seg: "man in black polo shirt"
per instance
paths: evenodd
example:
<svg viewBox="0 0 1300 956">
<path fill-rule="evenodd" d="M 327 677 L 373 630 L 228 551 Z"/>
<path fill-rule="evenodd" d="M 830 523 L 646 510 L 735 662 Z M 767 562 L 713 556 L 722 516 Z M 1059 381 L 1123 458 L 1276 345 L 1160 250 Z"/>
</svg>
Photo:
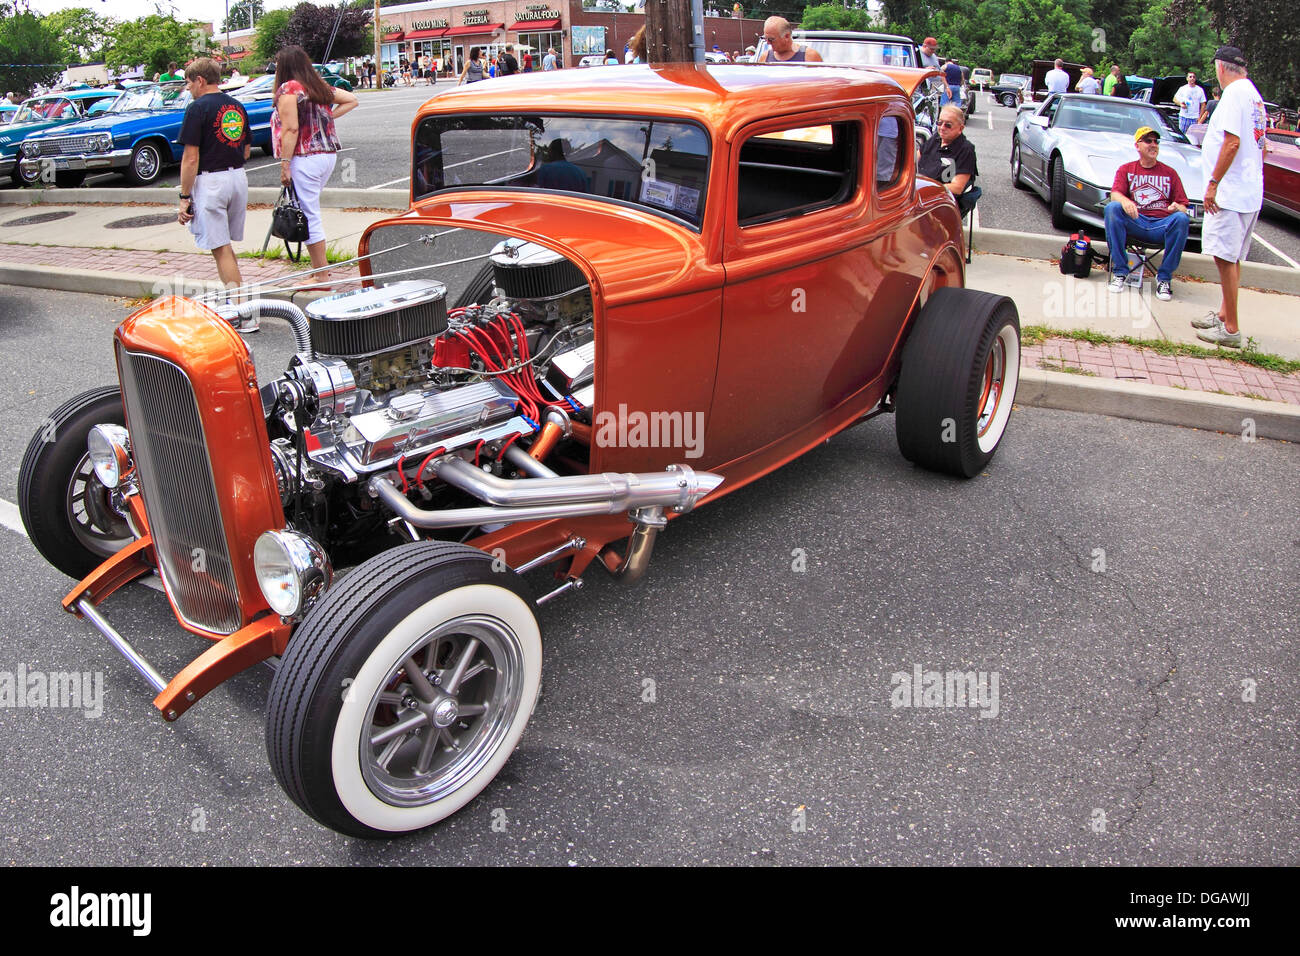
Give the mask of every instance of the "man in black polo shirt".
<svg viewBox="0 0 1300 956">
<path fill-rule="evenodd" d="M 199 248 L 212 251 L 221 281 L 229 288 L 242 283 L 232 242 L 242 240 L 247 206 L 247 180 L 243 166 L 251 151 L 251 133 L 246 110 L 240 102 L 218 89 L 220 75 L 218 65 L 210 58 L 198 58 L 185 68 L 186 87 L 194 98 L 185 113 L 178 141 L 184 146 L 180 177 L 180 203 L 178 222 L 189 225 Z"/>
<path fill-rule="evenodd" d="M 959 106 L 950 104 L 941 108 L 937 129 L 938 135 L 929 138 L 919 152 L 917 168 L 920 174 L 938 180 L 956 197 L 962 194 L 978 174 L 976 152 L 973 145 L 964 135 L 964 110 Z"/>
</svg>

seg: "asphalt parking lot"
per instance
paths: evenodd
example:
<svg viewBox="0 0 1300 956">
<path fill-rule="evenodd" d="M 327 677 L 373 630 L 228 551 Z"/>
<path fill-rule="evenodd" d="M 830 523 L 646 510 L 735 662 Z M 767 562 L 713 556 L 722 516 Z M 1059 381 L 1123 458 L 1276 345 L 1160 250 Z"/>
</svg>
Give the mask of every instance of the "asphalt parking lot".
<svg viewBox="0 0 1300 956">
<path fill-rule="evenodd" d="M 778 472 L 672 525 L 659 541 L 648 577 L 630 589 L 592 574 L 587 588 L 546 608 L 542 700 L 518 751 L 481 798 L 432 831 L 384 844 L 349 840 L 315 826 L 279 791 L 265 762 L 262 719 L 271 670 L 261 665 L 222 685 L 173 726 L 155 716 L 147 687 L 99 635 L 58 608 L 70 581 L 48 567 L 20 533 L 0 527 L 0 672 L 81 670 L 104 675 L 103 716 L 68 710 L 0 708 L 0 847 L 7 864 L 492 863 L 1295 864 L 1300 861 L 1300 763 L 1295 675 L 1300 664 L 1300 503 L 1295 494 L 1296 446 L 1129 421 L 1020 407 L 987 474 L 962 483 L 919 472 L 899 457 L 888 415 L 845 433 Z M 7 425 L 0 434 L 0 498 L 12 501 L 22 448 L 51 408 L 76 392 L 113 380 L 110 329 L 127 311 L 121 300 L 0 287 L 0 344 L 11 357 L 0 376 Z M 179 630 L 159 593 L 135 586 L 109 600 L 104 611 L 168 675 L 207 645 Z M 899 682 L 916 668 L 997 674 L 995 707 L 893 707 Z M 291 349 L 289 333 L 269 320 L 253 341 L 262 378 L 281 368 Z"/>
</svg>

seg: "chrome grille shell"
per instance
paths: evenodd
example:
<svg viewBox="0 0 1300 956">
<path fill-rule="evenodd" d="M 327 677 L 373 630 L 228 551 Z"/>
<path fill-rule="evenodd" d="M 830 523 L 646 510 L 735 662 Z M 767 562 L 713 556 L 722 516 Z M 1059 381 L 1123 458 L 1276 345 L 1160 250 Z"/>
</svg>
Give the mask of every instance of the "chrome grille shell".
<svg viewBox="0 0 1300 956">
<path fill-rule="evenodd" d="M 132 446 L 161 576 L 178 614 L 189 625 L 218 634 L 230 634 L 242 625 L 239 591 L 232 569 L 202 419 L 189 378 L 178 365 L 157 356 L 130 351 L 119 343 L 119 370 L 127 416 L 131 426 Z"/>
</svg>

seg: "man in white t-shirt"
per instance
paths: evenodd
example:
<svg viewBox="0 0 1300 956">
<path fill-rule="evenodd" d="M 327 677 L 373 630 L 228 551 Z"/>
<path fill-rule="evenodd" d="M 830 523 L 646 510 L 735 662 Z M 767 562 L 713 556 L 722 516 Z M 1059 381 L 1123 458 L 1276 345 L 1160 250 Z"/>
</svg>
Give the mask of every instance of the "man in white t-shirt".
<svg viewBox="0 0 1300 956">
<path fill-rule="evenodd" d="M 1207 179 L 1204 197 L 1206 217 L 1202 234 L 1202 252 L 1214 257 L 1221 284 L 1221 309 L 1191 322 L 1201 340 L 1238 349 L 1243 341 L 1238 324 L 1237 301 L 1241 261 L 1246 259 L 1263 198 L 1263 154 L 1266 147 L 1266 115 L 1261 95 L 1246 75 L 1246 62 L 1239 48 L 1224 45 L 1215 52 L 1215 70 L 1223 94 L 1208 124 L 1202 147 L 1202 163 Z"/>
<path fill-rule="evenodd" d="M 1054 69 L 1046 74 L 1045 81 L 1048 94 L 1067 92 L 1069 87 L 1069 75 L 1063 68 L 1064 62 L 1062 58 L 1057 58 L 1054 63 Z"/>
<path fill-rule="evenodd" d="M 1196 81 L 1196 74 L 1189 71 L 1186 78 L 1187 83 L 1174 94 L 1173 101 L 1180 109 L 1179 118 L 1181 132 L 1186 133 L 1189 127 L 1198 122 L 1201 108 L 1206 101 L 1205 93 Z"/>
</svg>

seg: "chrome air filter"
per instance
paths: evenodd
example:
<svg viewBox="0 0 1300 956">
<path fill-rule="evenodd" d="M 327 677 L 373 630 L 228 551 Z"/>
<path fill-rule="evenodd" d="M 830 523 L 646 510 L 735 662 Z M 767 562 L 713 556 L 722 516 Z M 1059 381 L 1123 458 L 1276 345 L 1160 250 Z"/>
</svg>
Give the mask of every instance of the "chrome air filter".
<svg viewBox="0 0 1300 956">
<path fill-rule="evenodd" d="M 315 300 L 305 308 L 315 352 L 320 356 L 361 358 L 424 342 L 442 333 L 447 327 L 446 285 L 432 280 L 407 280 L 384 286 L 339 294 Z"/>
<path fill-rule="evenodd" d="M 562 255 L 538 244 L 516 239 L 508 239 L 494 247 L 491 257 L 495 283 L 507 298 L 542 300 L 556 298 L 588 287 L 586 279 L 578 268 Z"/>
</svg>

